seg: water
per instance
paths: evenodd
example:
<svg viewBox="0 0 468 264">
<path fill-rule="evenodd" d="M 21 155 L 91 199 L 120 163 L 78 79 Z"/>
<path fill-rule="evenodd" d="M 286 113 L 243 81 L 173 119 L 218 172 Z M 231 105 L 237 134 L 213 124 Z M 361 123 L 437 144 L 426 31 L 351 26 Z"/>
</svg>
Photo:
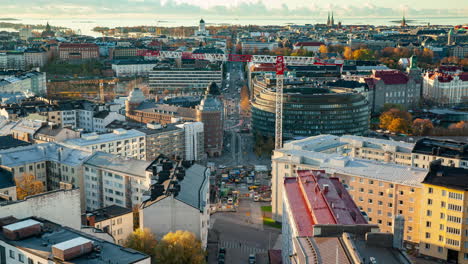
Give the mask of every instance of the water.
<svg viewBox="0 0 468 264">
<path fill-rule="evenodd" d="M 97 26 L 110 27 L 137 26 L 143 25 L 150 26 L 162 26 L 166 27 L 183 26 L 198 26 L 198 17 L 165 17 L 157 16 L 153 19 L 140 19 L 118 18 L 108 19 L 80 18 L 58 19 L 30 19 L 26 18 L 15 21 L 7 21 L 7 22 L 37 25 L 41 24 L 45 25 L 48 21 L 53 26 L 60 26 L 70 28 L 76 31 L 80 30 L 82 34 L 98 37 L 101 33 L 93 32 L 92 29 Z M 223 24 L 240 25 L 286 25 L 289 23 L 302 25 L 307 24 L 326 23 L 326 17 L 320 18 L 299 18 L 293 17 L 273 18 L 217 17 L 206 17 L 205 20 L 207 25 L 219 25 Z M 344 25 L 348 24 L 359 25 L 369 24 L 376 25 L 397 25 L 390 21 L 398 21 L 402 17 L 346 17 L 344 18 L 335 18 L 336 23 L 340 20 Z M 409 25 L 427 25 L 428 22 L 432 25 L 458 25 L 468 23 L 467 17 L 451 17 L 423 17 L 409 18 L 414 21 Z"/>
</svg>

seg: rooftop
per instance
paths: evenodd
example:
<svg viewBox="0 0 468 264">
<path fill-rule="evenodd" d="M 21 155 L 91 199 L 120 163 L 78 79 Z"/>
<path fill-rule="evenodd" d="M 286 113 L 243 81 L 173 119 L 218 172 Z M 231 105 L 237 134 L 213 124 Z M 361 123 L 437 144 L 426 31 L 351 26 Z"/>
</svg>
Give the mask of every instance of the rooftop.
<svg viewBox="0 0 468 264">
<path fill-rule="evenodd" d="M 87 134 L 83 134 L 81 138 L 71 139 L 64 142 L 67 144 L 79 146 L 87 146 L 121 140 L 137 137 L 144 137 L 144 134 L 141 132 L 133 129 L 129 130 L 120 129 L 116 129 L 111 133 L 99 134 L 91 133 Z"/>
<path fill-rule="evenodd" d="M 5 169 L 0 167 L 0 189 L 8 188 L 16 186 L 13 176 L 13 173 L 8 170 Z"/>
<path fill-rule="evenodd" d="M 343 224 L 347 225 L 358 224 L 368 224 L 348 193 L 340 182 L 338 178 L 327 178 L 324 171 L 316 171 L 304 170 L 298 172 L 298 177 L 290 178 L 285 178 L 284 185 L 289 207 L 295 221 L 299 236 L 313 236 L 313 226 L 316 224 Z"/>
<path fill-rule="evenodd" d="M 84 241 L 91 241 L 93 244 L 93 250 L 89 253 L 78 256 L 65 263 L 88 264 L 93 264 L 108 263 L 121 264 L 134 263 L 149 258 L 149 256 L 134 250 L 123 247 L 78 231 L 43 219 L 31 217 L 26 219 L 19 220 L 12 225 L 23 225 L 28 222 L 35 223 L 39 223 L 42 227 L 42 232 L 38 235 L 28 237 L 18 240 L 11 240 L 5 237 L 4 233 L 0 233 L 0 239 L 10 245 L 21 249 L 44 260 L 50 260 L 53 256 L 52 247 L 59 248 L 70 248 L 70 246 L 77 245 Z M 96 246 L 100 248 L 99 252 L 94 249 Z"/>
<path fill-rule="evenodd" d="M 31 143 L 16 139 L 11 135 L 7 135 L 5 136 L 0 136 L 0 150 L 6 149 L 19 147 L 22 146 L 26 146 L 31 145 Z"/>
<path fill-rule="evenodd" d="M 468 191 L 468 169 L 442 166 L 440 160 L 436 160 L 431 163 L 429 172 L 422 183 L 428 184 L 461 190 Z"/>
<path fill-rule="evenodd" d="M 102 208 L 89 212 L 90 213 L 87 215 L 91 215 L 95 216 L 95 222 L 99 222 L 116 217 L 127 214 L 132 213 L 132 209 L 116 205 L 112 205 L 107 207 Z"/>
<path fill-rule="evenodd" d="M 387 85 L 391 85 L 406 84 L 409 80 L 409 79 L 408 75 L 398 70 L 378 70 L 374 71 L 374 78 L 376 78 L 381 80 Z"/>
<path fill-rule="evenodd" d="M 94 166 L 99 168 L 113 171 L 118 173 L 122 173 L 139 177 L 146 177 L 146 169 L 152 162 L 147 161 L 128 158 L 120 157 L 113 154 L 101 152 L 95 152 L 84 164 Z"/>
<path fill-rule="evenodd" d="M 417 153 L 421 154 L 439 156 L 444 157 L 455 158 L 464 160 L 468 160 L 468 143 L 450 140 L 444 140 L 429 138 L 423 138 L 418 140 L 414 146 L 412 153 Z"/>
</svg>

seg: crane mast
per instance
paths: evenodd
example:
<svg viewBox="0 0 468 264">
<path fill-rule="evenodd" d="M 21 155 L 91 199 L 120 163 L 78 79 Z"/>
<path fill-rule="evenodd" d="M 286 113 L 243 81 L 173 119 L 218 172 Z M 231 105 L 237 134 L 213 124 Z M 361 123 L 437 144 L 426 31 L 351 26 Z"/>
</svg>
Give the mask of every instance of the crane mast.
<svg viewBox="0 0 468 264">
<path fill-rule="evenodd" d="M 187 59 L 215 61 L 228 62 L 226 61 L 235 62 L 273 63 L 276 65 L 276 93 L 275 116 L 275 149 L 280 149 L 283 145 L 283 93 L 284 73 L 286 64 L 291 65 L 331 65 L 340 66 L 340 70 L 342 70 L 343 60 L 336 60 L 333 62 L 326 61 L 313 57 L 285 56 L 263 55 L 251 55 L 229 54 L 207 53 L 199 53 L 170 51 L 148 50 L 141 50 L 137 52 L 137 56 L 152 57 L 182 59 Z"/>
</svg>

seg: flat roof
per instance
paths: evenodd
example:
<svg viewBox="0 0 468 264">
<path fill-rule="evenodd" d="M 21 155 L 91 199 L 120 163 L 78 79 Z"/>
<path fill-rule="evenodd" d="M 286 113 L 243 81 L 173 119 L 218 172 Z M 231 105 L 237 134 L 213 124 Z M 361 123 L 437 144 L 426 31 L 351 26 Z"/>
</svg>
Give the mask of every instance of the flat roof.
<svg viewBox="0 0 468 264">
<path fill-rule="evenodd" d="M 53 245 L 53 247 L 62 250 L 66 250 L 77 246 L 82 245 L 86 243 L 92 242 L 92 241 L 83 237 L 76 237 L 76 238 Z"/>
<path fill-rule="evenodd" d="M 468 169 L 451 167 L 441 165 L 440 161 L 433 161 L 430 166 L 430 170 L 422 183 L 428 184 L 456 189 L 466 191 L 464 190 L 468 190 Z"/>
<path fill-rule="evenodd" d="M 6 229 L 10 231 L 14 231 L 22 229 L 26 227 L 32 226 L 34 225 L 41 224 L 41 223 L 32 219 L 29 219 L 22 221 L 14 223 L 15 224 L 10 224 L 2 227 L 5 229 Z"/>
<path fill-rule="evenodd" d="M 141 177 L 146 177 L 146 169 L 152 162 L 117 156 L 113 154 L 98 151 L 93 154 L 84 164 L 94 166 L 103 169 L 134 176 Z"/>
<path fill-rule="evenodd" d="M 132 213 L 132 209 L 116 205 L 112 205 L 107 207 L 106 207 L 95 210 L 90 212 L 94 217 L 95 215 L 95 222 L 99 222 L 112 218 L 127 214 Z"/>
<path fill-rule="evenodd" d="M 104 143 L 110 142 L 112 141 L 123 140 L 136 137 L 143 137 L 146 135 L 141 132 L 134 129 L 129 130 L 117 129 L 112 132 L 98 135 L 90 134 L 86 134 L 82 135 L 82 138 L 71 139 L 64 142 L 68 144 L 80 146 L 86 146 Z M 116 130 L 121 132 L 115 133 Z"/>
</svg>

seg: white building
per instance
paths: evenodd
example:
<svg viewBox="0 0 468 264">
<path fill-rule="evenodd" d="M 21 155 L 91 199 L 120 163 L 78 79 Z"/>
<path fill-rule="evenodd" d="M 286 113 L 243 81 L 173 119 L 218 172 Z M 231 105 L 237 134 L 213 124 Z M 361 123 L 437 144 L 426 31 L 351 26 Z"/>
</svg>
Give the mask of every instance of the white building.
<svg viewBox="0 0 468 264">
<path fill-rule="evenodd" d="M 96 210 L 86 213 L 86 220 L 84 224 L 88 226 L 94 227 L 112 236 L 113 242 L 118 244 L 123 245 L 128 236 L 132 234 L 134 230 L 134 217 L 132 208 L 123 207 L 115 205 L 112 205 L 107 207 Z"/>
<path fill-rule="evenodd" d="M 468 73 L 458 72 L 454 74 L 439 72 L 428 72 L 424 75 L 423 82 L 423 97 L 424 97 L 433 101 L 437 104 L 444 105 L 454 105 L 465 102 L 468 102 Z"/>
<path fill-rule="evenodd" d="M 5 93 L 25 92 L 32 93 L 36 95 L 43 96 L 47 94 L 46 77 L 46 73 L 44 72 L 33 71 L 29 71 L 21 74 L 5 77 L 7 78 L 0 79 L 0 93 Z"/>
<path fill-rule="evenodd" d="M 0 235 L 0 263 L 17 264 L 26 263 L 31 264 L 36 263 L 41 264 L 58 263 L 86 263 L 90 264 L 107 263 L 115 263 L 116 259 L 120 263 L 151 264 L 151 257 L 147 255 L 134 250 L 130 250 L 115 244 L 84 233 L 77 230 L 48 221 L 41 218 L 30 217 L 18 220 L 13 218 L 6 219 L 9 224 L 2 226 L 3 231 Z"/>
<path fill-rule="evenodd" d="M 185 155 L 184 159 L 190 161 L 196 161 L 204 159 L 204 126 L 202 122 L 186 122 L 186 123 L 175 125 L 178 127 L 184 129 L 185 135 Z"/>
<path fill-rule="evenodd" d="M 115 129 L 112 133 L 99 134 L 93 133 L 83 134 L 81 138 L 68 140 L 64 142 L 67 145 L 79 147 L 94 151 L 100 151 L 126 157 L 144 160 L 146 157 L 146 151 L 145 134 L 136 130 Z"/>
<path fill-rule="evenodd" d="M 115 73 L 116 78 L 117 77 L 123 77 L 142 76 L 146 77 L 148 76 L 150 71 L 155 67 L 157 63 L 154 61 L 118 61 L 114 63 L 112 63 L 112 69 Z"/>
<path fill-rule="evenodd" d="M 13 51 L 11 52 L 6 52 L 7 60 L 7 69 L 20 70 L 25 70 L 26 67 L 25 62 L 24 54 L 23 52 L 19 52 Z"/>
<path fill-rule="evenodd" d="M 251 53 L 256 51 L 260 51 L 264 49 L 272 50 L 279 47 L 277 42 L 259 42 L 247 41 L 243 41 L 242 43 L 241 41 L 242 52 L 243 54 L 247 53 Z"/>
<path fill-rule="evenodd" d="M 4 70 L 7 69 L 7 54 L 4 52 L 0 52 L 0 70 Z"/>
<path fill-rule="evenodd" d="M 202 18 L 199 23 L 199 25 L 198 30 L 195 30 L 194 35 L 199 38 L 204 38 L 209 36 L 209 32 L 206 28 L 205 26 L 205 22 Z"/>
<path fill-rule="evenodd" d="M 141 203 L 143 199 L 143 192 L 149 189 L 151 182 L 151 171 L 146 171 L 151 162 L 121 157 L 107 153 L 101 152 L 95 152 L 84 164 L 85 200 L 87 210 L 95 210 L 104 207 L 114 205 L 130 208 Z"/>
<path fill-rule="evenodd" d="M 157 181 L 152 188 L 156 189 L 155 185 L 161 186 L 163 192 L 150 194 L 154 199 L 149 198 L 141 204 L 139 215 L 141 227 L 148 228 L 160 239 L 167 233 L 179 230 L 189 231 L 195 234 L 196 237 L 201 240 L 202 247 L 206 249 L 210 214 L 209 211 L 209 182 L 210 170 L 202 165 L 195 164 L 188 167 L 176 167 L 175 173 L 162 182 Z M 164 173 L 163 164 L 153 164 L 150 166 L 157 166 L 156 172 L 160 173 Z M 177 184 L 172 184 L 172 182 L 177 182 Z M 176 196 L 174 190 L 177 192 Z"/>
</svg>

